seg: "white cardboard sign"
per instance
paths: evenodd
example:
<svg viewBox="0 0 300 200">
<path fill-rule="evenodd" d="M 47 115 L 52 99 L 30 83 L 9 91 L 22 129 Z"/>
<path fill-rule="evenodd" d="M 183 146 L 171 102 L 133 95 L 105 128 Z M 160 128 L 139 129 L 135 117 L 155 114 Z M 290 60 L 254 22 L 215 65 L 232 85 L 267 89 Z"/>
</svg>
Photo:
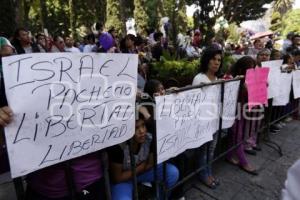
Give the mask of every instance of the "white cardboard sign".
<svg viewBox="0 0 300 200">
<path fill-rule="evenodd" d="M 281 77 L 281 69 L 280 69 L 283 62 L 283 60 L 276 60 L 272 61 L 262 62 L 262 67 L 266 67 L 269 68 L 268 83 L 268 99 L 276 97 L 280 95 L 280 91 L 281 83 L 280 85 Z"/>
<path fill-rule="evenodd" d="M 218 130 L 220 111 L 220 85 L 216 86 L 210 86 L 199 89 L 195 89 L 170 95 L 155 97 L 156 105 L 156 122 L 157 144 L 157 149 L 158 163 L 161 163 L 183 152 L 188 149 L 196 148 L 211 140 L 214 133 Z"/>
<path fill-rule="evenodd" d="M 57 53 L 39 53 L 37 54 L 27 54 L 8 57 L 3 58 L 3 67 L 5 86 L 8 103 L 14 113 L 14 120 L 5 130 L 12 177 L 22 176 L 39 169 L 96 151 L 125 141 L 133 136 L 135 128 L 135 103 L 137 74 L 138 56 L 131 54 L 107 54 Z"/>
<path fill-rule="evenodd" d="M 233 82 L 229 82 L 225 83 L 224 90 L 224 100 L 223 104 L 222 121 L 222 128 L 225 129 L 232 127 L 233 123 L 234 124 L 236 117 L 236 113 L 238 96 L 240 81 L 231 81 Z"/>
</svg>

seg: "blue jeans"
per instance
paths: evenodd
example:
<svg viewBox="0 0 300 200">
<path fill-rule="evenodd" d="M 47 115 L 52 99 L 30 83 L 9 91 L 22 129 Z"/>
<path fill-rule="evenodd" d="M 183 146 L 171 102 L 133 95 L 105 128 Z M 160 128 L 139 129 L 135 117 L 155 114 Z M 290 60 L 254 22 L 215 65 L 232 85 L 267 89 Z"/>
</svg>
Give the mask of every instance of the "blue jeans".
<svg viewBox="0 0 300 200">
<path fill-rule="evenodd" d="M 133 199 L 132 195 L 133 191 L 132 179 L 128 181 L 124 182 L 113 185 L 111 189 L 112 191 L 112 200 L 131 200 Z M 174 165 L 170 164 L 166 164 L 166 173 L 167 171 L 166 180 L 166 186 L 169 188 L 175 185 L 178 180 L 179 176 L 179 172 L 177 168 Z M 138 176 L 137 179 L 138 182 L 153 182 L 154 180 L 154 169 L 152 169 Z M 157 171 L 159 180 L 163 180 L 163 166 L 164 165 L 160 164 L 157 167 Z"/>
<path fill-rule="evenodd" d="M 199 151 L 199 157 L 198 164 L 199 162 L 199 167 L 203 166 L 210 162 L 214 159 L 214 153 L 218 139 L 218 133 L 214 133 L 213 138 L 213 140 L 200 147 L 198 153 Z M 207 165 L 204 169 L 200 171 L 200 178 L 201 180 L 206 181 L 210 175 L 211 177 L 212 175 L 212 170 L 211 165 Z M 206 147 L 209 146 L 208 148 Z"/>
</svg>

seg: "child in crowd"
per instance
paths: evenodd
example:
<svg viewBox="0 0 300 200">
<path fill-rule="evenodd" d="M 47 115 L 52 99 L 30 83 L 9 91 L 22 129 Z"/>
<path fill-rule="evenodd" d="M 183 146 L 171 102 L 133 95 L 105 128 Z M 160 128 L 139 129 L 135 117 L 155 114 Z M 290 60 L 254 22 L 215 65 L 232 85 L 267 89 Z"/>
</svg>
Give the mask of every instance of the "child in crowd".
<svg viewBox="0 0 300 200">
<path fill-rule="evenodd" d="M 220 71 L 222 64 L 222 50 L 217 49 L 213 48 L 207 48 L 204 52 L 201 58 L 201 64 L 199 70 L 200 73 L 194 77 L 192 85 L 198 85 L 202 83 L 209 83 L 213 82 L 217 80 L 217 76 Z M 213 136 L 213 140 L 200 147 L 199 152 L 200 153 L 199 158 L 199 166 L 203 166 L 209 163 L 213 160 L 218 137 L 216 132 Z M 215 189 L 218 184 L 219 186 L 219 180 L 212 175 L 212 169 L 211 165 L 206 166 L 200 173 L 200 179 L 204 184 L 210 188 Z"/>
<path fill-rule="evenodd" d="M 111 147 L 108 152 L 109 153 L 110 167 L 111 177 L 114 184 L 112 187 L 112 200 L 132 200 L 132 193 L 133 189 L 132 180 L 133 176 L 131 168 L 130 149 L 129 145 L 127 143 L 123 143 L 118 145 Z M 136 121 L 134 137 L 129 141 L 132 142 L 132 149 L 134 156 L 135 160 L 135 164 L 138 182 L 154 182 L 154 172 L 153 165 L 154 167 L 153 152 L 153 145 L 152 134 L 147 132 L 144 116 L 141 113 Z M 168 188 L 172 187 L 177 182 L 179 175 L 178 169 L 174 165 L 170 164 L 166 164 L 166 184 Z M 159 164 L 157 167 L 157 171 L 159 179 L 162 180 L 164 175 L 163 174 L 163 165 Z"/>
<path fill-rule="evenodd" d="M 242 114 L 239 119 L 236 120 L 233 126 L 230 130 L 231 134 L 230 147 L 234 146 L 235 145 L 239 145 L 236 149 L 229 152 L 227 156 L 227 161 L 230 163 L 238 166 L 243 170 L 248 173 L 255 175 L 257 175 L 257 173 L 256 169 L 251 166 L 248 162 L 245 155 L 244 151 L 244 147 L 243 136 L 245 133 L 245 124 L 249 123 Z M 231 69 L 231 73 L 232 77 L 245 76 L 248 69 L 255 68 L 256 64 L 255 60 L 251 57 L 250 56 L 247 56 L 240 58 Z M 247 89 L 243 80 L 242 82 L 241 80 L 241 90 L 239 94 L 238 101 L 241 106 L 237 108 L 242 110 L 242 106 L 246 103 L 247 103 Z M 243 112 L 239 112 L 237 113 L 241 113 Z"/>
</svg>

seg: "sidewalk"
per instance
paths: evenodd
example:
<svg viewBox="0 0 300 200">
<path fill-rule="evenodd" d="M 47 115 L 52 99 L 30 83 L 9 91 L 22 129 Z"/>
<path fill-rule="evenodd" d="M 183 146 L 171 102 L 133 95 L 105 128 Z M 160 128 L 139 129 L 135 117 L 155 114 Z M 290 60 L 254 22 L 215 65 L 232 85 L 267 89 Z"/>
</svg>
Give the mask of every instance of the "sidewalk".
<svg viewBox="0 0 300 200">
<path fill-rule="evenodd" d="M 261 144 L 262 150 L 255 156 L 247 156 L 251 164 L 259 168 L 259 176 L 253 176 L 244 172 L 237 167 L 231 165 L 223 161 L 216 163 L 214 167 L 216 176 L 221 180 L 221 185 L 215 190 L 208 189 L 195 179 L 191 182 L 197 187 L 208 194 L 206 194 L 192 187 L 186 194 L 187 200 L 216 200 L 214 199 L 223 200 L 277 200 L 281 199 L 281 189 L 283 188 L 288 168 L 298 159 L 300 159 L 300 121 L 292 121 L 285 127 L 282 130 L 279 134 L 270 136 L 272 140 L 281 146 L 283 153 L 282 157 L 273 149 L 267 146 L 263 143 Z"/>
<path fill-rule="evenodd" d="M 278 135 L 271 135 L 272 140 L 282 146 L 283 156 L 279 158 L 279 154 L 274 150 L 262 143 L 261 145 L 263 149 L 257 156 L 248 156 L 249 161 L 259 169 L 259 176 L 252 176 L 242 171 L 237 167 L 230 165 L 223 161 L 217 162 L 214 167 L 215 174 L 221 181 L 221 185 L 215 190 L 210 190 L 198 182 L 196 178 L 195 178 L 188 183 L 196 187 L 191 187 L 186 194 L 187 200 L 216 200 L 214 199 L 223 200 L 279 200 L 281 197 L 281 190 L 283 187 L 286 176 L 287 169 L 298 159 L 300 158 L 300 121 L 293 121 L 288 124 Z M 0 175 L 0 200 L 16 200 L 13 184 L 12 184 L 8 174 Z"/>
</svg>

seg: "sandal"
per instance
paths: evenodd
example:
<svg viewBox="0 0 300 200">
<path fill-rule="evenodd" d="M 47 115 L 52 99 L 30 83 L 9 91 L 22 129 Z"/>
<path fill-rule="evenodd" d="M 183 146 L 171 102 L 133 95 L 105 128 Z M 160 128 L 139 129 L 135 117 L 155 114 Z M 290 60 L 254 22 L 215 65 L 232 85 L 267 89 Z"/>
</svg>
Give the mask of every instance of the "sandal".
<svg viewBox="0 0 300 200">
<path fill-rule="evenodd" d="M 244 166 L 239 166 L 239 168 L 249 174 L 257 176 L 258 175 L 258 171 L 255 169 L 251 170 L 244 167 L 246 166 L 242 167 Z"/>
<path fill-rule="evenodd" d="M 230 164 L 235 166 L 239 166 L 239 161 L 232 158 L 230 159 L 226 159 L 226 162 Z"/>
<path fill-rule="evenodd" d="M 216 186 L 219 186 L 220 184 L 220 180 L 218 178 L 211 176 L 208 178 L 213 182 L 214 182 Z"/>
<path fill-rule="evenodd" d="M 216 190 L 217 186 L 215 182 L 213 181 L 209 183 L 208 179 L 207 181 L 205 181 L 201 180 L 202 183 L 207 187 L 214 190 L 215 188 Z"/>
</svg>

